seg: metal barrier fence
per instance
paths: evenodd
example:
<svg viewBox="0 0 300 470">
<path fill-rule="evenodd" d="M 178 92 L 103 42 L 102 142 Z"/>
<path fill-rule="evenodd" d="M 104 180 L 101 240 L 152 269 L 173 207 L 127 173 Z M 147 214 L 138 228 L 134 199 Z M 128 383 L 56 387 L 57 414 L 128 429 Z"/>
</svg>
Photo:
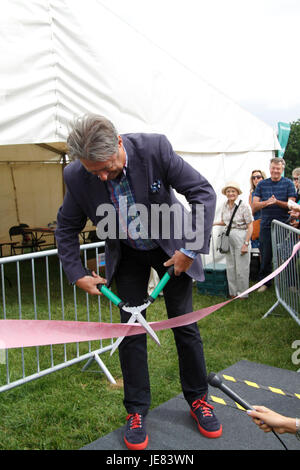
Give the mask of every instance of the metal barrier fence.
<svg viewBox="0 0 300 470">
<path fill-rule="evenodd" d="M 53 249 L 23 255 L 0 258 L 2 301 L 2 319 L 26 319 L 80 321 L 112 322 L 112 303 L 102 296 L 91 296 L 74 286 L 70 286 L 64 275 L 62 267 L 57 255 L 57 250 Z M 91 363 L 95 361 L 111 383 L 116 383 L 113 377 L 99 355 L 112 349 L 113 339 L 88 342 L 6 350 L 4 345 L 0 345 L 0 392 L 8 390 L 51 373 L 83 361 L 87 361 L 82 370 L 86 370 L 90 367 Z M 285 269 L 274 279 L 277 301 L 262 318 L 266 317 L 280 304 L 288 311 L 298 324 L 300 324 L 300 257 L 298 252 Z M 293 247 L 300 239 L 300 230 L 277 221 L 272 222 L 272 240 L 274 269 L 281 265 L 291 254 Z M 99 259 L 100 254 L 99 249 L 104 247 L 104 241 L 81 245 L 84 265 L 90 267 L 89 261 Z M 98 260 L 93 269 L 99 273 L 99 265 Z M 32 298 L 28 292 L 32 291 Z"/>
<path fill-rule="evenodd" d="M 300 326 L 300 261 L 299 250 L 284 270 L 279 275 L 275 277 L 274 283 L 277 300 L 275 304 L 270 308 L 263 318 L 267 317 L 278 305 L 282 305 Z M 272 223 L 271 233 L 272 237 L 273 263 L 275 269 L 278 267 L 291 256 L 294 245 L 300 241 L 300 230 L 275 220 Z"/>
<path fill-rule="evenodd" d="M 63 273 L 62 265 L 57 256 L 57 248 L 23 255 L 0 258 L 1 274 L 2 306 L 3 313 L 0 318 L 5 319 L 26 319 L 84 321 L 112 322 L 112 307 L 110 302 L 101 296 L 90 296 L 74 286 L 70 286 Z M 0 392 L 5 391 L 82 361 L 88 360 L 82 370 L 86 370 L 94 360 L 112 384 L 116 382 L 98 354 L 111 350 L 114 340 L 99 340 L 99 342 L 91 342 L 44 346 L 33 348 L 24 348 L 8 350 L 2 349 L 0 343 Z M 85 266 L 89 266 L 89 261 L 98 260 L 101 255 L 99 249 L 105 246 L 103 242 L 80 245 Z M 99 264 L 95 262 L 95 271 L 99 272 Z"/>
</svg>

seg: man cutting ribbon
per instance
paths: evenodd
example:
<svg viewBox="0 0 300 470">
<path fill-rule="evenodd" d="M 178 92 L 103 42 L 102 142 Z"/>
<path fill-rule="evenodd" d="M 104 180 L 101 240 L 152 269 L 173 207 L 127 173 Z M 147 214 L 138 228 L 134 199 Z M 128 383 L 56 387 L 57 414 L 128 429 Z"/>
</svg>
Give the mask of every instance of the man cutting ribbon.
<svg viewBox="0 0 300 470">
<path fill-rule="evenodd" d="M 68 280 L 92 295 L 100 295 L 98 284 L 105 283 L 109 286 L 115 278 L 118 294 L 123 301 L 133 307 L 142 304 L 147 295 L 147 289 L 151 266 L 162 277 L 167 267 L 174 266 L 174 275 L 164 288 L 164 296 L 168 317 L 173 318 L 193 311 L 192 300 L 192 279 L 204 280 L 200 254 L 209 253 L 209 244 L 214 217 L 216 200 L 215 192 L 207 180 L 175 153 L 166 137 L 158 134 L 129 134 L 119 135 L 112 123 L 102 116 L 86 115 L 75 122 L 67 140 L 69 157 L 74 161 L 65 168 L 64 175 L 67 191 L 64 201 L 58 212 L 56 236 L 59 255 Z M 124 440 L 129 449 L 145 449 L 148 443 L 145 420 L 150 404 L 150 388 L 147 359 L 146 334 L 125 336 L 118 348 L 124 384 L 124 404 L 128 414 Z M 206 398 L 208 388 L 205 362 L 202 343 L 197 323 L 173 329 L 178 354 L 181 384 L 184 396 L 201 433 L 207 437 L 219 437 L 222 433 L 222 428 Z M 88 217 L 97 228 L 97 233 L 101 240 L 105 238 L 106 280 L 95 274 L 88 276 L 80 260 L 78 235 L 85 225 Z M 191 208 L 189 213 L 177 199 L 173 189 L 185 197 Z M 121 321 L 126 323 L 131 315 L 121 308 Z M 173 210 L 164 212 L 166 207 Z"/>
</svg>

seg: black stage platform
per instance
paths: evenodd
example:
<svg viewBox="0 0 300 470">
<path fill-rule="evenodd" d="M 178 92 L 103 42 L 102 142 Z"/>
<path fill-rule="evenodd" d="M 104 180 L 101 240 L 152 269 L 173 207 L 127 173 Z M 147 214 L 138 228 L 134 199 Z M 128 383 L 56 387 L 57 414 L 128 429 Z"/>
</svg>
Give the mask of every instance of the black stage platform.
<svg viewBox="0 0 300 470">
<path fill-rule="evenodd" d="M 209 402 L 214 405 L 216 413 L 223 426 L 223 436 L 217 439 L 209 439 L 202 436 L 199 432 L 194 420 L 190 415 L 188 405 L 181 394 L 149 412 L 147 419 L 147 429 L 149 437 L 149 444 L 146 450 L 174 450 L 284 450 L 282 443 L 271 433 L 264 433 L 253 423 L 250 417 L 222 392 L 218 388 L 209 387 Z M 208 371 L 218 373 L 224 383 L 248 402 L 253 405 L 263 405 L 288 416 L 300 417 L 300 373 L 259 364 L 242 360 L 222 371 Z M 123 440 L 124 426 L 83 447 L 82 450 L 109 450 L 114 451 L 127 450 Z M 300 450 L 300 441 L 293 435 L 285 434 L 279 436 L 289 450 Z"/>
</svg>

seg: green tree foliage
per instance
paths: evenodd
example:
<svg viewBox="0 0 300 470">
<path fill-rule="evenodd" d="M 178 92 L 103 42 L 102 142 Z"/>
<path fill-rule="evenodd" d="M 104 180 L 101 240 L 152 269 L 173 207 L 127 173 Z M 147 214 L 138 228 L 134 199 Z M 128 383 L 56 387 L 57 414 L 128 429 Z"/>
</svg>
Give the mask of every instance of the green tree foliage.
<svg viewBox="0 0 300 470">
<path fill-rule="evenodd" d="M 291 123 L 291 128 L 288 143 L 284 155 L 284 159 L 286 163 L 285 176 L 291 179 L 293 169 L 300 167 L 300 119 Z"/>
</svg>

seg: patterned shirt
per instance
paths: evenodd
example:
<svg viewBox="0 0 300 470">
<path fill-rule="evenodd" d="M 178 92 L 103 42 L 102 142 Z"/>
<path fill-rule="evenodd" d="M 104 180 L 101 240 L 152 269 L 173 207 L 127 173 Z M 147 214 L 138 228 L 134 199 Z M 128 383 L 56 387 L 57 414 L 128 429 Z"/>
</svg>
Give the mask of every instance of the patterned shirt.
<svg viewBox="0 0 300 470">
<path fill-rule="evenodd" d="M 141 250 L 148 250 L 157 248 L 157 244 L 155 242 L 148 238 L 147 232 L 141 222 L 138 211 L 136 209 L 134 196 L 131 187 L 128 173 L 127 160 L 127 153 L 126 156 L 126 162 L 120 177 L 113 180 L 107 180 L 107 187 L 109 191 L 110 198 L 115 208 L 119 218 L 120 231 L 122 232 L 121 240 L 132 247 Z"/>
<path fill-rule="evenodd" d="M 241 200 L 241 203 L 238 208 L 233 219 L 231 228 L 234 229 L 247 230 L 247 225 L 253 221 L 253 217 L 251 209 L 249 204 Z M 222 219 L 226 226 L 228 226 L 233 212 L 236 205 L 238 205 L 241 199 L 238 197 L 235 201 L 232 208 L 230 208 L 228 200 L 224 203 L 221 214 Z"/>
<path fill-rule="evenodd" d="M 118 178 L 106 182 L 110 197 L 111 200 L 119 217 L 119 223 L 122 234 L 121 240 L 125 243 L 136 249 L 143 250 L 149 250 L 157 248 L 158 246 L 152 239 L 148 238 L 147 232 L 141 222 L 138 212 L 135 207 L 135 202 L 134 193 L 131 186 L 128 165 L 128 157 L 125 147 L 124 147 L 126 158 L 125 164 L 121 174 Z M 189 257 L 195 259 L 198 253 L 182 248 L 179 250 Z"/>
<path fill-rule="evenodd" d="M 282 201 L 287 202 L 290 197 L 296 197 L 295 187 L 292 181 L 285 177 L 281 177 L 280 181 L 274 181 L 270 178 L 264 180 L 258 183 L 255 192 L 254 196 L 259 197 L 261 202 L 267 200 L 274 195 L 276 199 Z M 275 219 L 284 222 L 286 222 L 289 217 L 288 210 L 280 207 L 276 204 L 272 204 L 274 205 L 267 206 L 262 209 L 262 215 L 261 226 L 266 227 L 271 227 L 272 220 Z"/>
</svg>

